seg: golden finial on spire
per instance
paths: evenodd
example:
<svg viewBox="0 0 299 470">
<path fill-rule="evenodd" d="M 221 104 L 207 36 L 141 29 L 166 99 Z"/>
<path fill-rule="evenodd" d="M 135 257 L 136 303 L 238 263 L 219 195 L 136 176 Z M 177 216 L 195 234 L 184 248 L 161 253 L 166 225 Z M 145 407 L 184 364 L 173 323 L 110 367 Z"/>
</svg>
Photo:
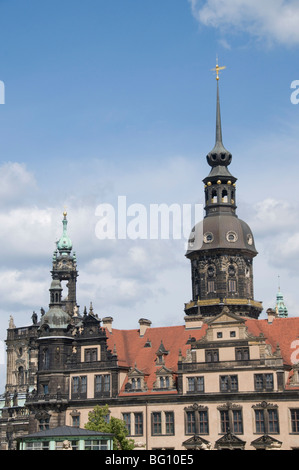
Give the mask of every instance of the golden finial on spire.
<svg viewBox="0 0 299 470">
<path fill-rule="evenodd" d="M 216 79 L 218 82 L 219 78 L 219 72 L 227 68 L 225 67 L 227 66 L 221 66 L 221 68 L 218 64 L 218 55 L 216 58 L 216 68 L 212 69 L 211 70 L 215 72 L 216 72 Z"/>
</svg>

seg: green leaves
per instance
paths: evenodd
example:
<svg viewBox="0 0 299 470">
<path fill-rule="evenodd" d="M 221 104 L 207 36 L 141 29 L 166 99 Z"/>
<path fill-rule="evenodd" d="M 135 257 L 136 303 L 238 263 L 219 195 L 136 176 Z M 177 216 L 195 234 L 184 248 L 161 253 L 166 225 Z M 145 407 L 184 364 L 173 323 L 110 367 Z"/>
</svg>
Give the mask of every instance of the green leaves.
<svg viewBox="0 0 299 470">
<path fill-rule="evenodd" d="M 110 433 L 114 434 L 113 441 L 113 450 L 133 450 L 135 446 L 134 439 L 127 439 L 128 433 L 125 423 L 121 419 L 110 417 L 110 413 L 108 404 L 102 407 L 97 404 L 93 411 L 89 412 L 88 418 L 89 418 L 88 422 L 86 423 L 85 428 L 89 430 Z"/>
</svg>

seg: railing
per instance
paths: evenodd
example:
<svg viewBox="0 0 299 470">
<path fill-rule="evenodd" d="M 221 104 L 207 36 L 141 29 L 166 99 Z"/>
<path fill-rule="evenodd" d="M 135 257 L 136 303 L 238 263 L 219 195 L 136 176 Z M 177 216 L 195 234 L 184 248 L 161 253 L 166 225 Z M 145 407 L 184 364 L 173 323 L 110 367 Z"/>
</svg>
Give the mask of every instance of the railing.
<svg viewBox="0 0 299 470">
<path fill-rule="evenodd" d="M 249 369 L 253 367 L 265 367 L 265 361 L 261 359 L 254 359 L 256 360 L 232 361 L 204 362 L 192 363 L 187 362 L 183 362 L 178 364 L 178 370 L 186 372 L 197 371 L 205 371 L 218 369 L 221 370 L 228 370 L 235 369 L 239 367 Z"/>
<path fill-rule="evenodd" d="M 45 402 L 56 402 L 68 400 L 68 395 L 66 394 L 57 393 L 55 394 L 32 394 L 28 395 L 26 399 L 26 403 L 33 403 L 42 401 Z"/>
<path fill-rule="evenodd" d="M 229 299 L 227 298 L 225 299 L 221 302 L 219 298 L 215 299 L 208 299 L 204 300 L 192 301 L 186 304 L 185 305 L 185 309 L 188 309 L 197 306 L 205 306 L 222 304 L 225 305 L 250 305 L 257 308 L 261 308 L 262 310 L 262 302 L 254 301 L 256 300 L 247 299 L 243 299 L 233 298 Z"/>
</svg>

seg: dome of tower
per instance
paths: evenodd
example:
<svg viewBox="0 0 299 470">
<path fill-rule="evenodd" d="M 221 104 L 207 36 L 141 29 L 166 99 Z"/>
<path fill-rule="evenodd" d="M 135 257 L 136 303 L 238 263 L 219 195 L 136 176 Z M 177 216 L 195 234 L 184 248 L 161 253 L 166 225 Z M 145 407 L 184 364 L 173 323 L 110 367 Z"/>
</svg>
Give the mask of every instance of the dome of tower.
<svg viewBox="0 0 299 470">
<path fill-rule="evenodd" d="M 211 216 L 205 218 L 194 226 L 189 237 L 186 255 L 187 256 L 196 251 L 215 250 L 219 249 L 226 250 L 232 249 L 235 250 L 249 251 L 254 257 L 257 253 L 252 232 L 248 224 L 236 216 L 228 214 L 219 214 L 215 217 Z"/>
<path fill-rule="evenodd" d="M 48 328 L 53 329 L 67 329 L 68 327 L 71 323 L 71 316 L 60 307 L 58 306 L 51 306 L 46 314 L 42 316 L 40 324 L 41 328 L 43 326 L 48 326 Z"/>
<path fill-rule="evenodd" d="M 48 312 L 43 315 L 40 322 L 40 327 L 46 327 L 52 330 L 63 329 L 67 329 L 70 324 L 72 320 L 70 316 L 62 307 L 61 298 L 61 294 L 62 290 L 61 283 L 59 279 L 52 279 L 50 287 L 50 301 L 49 308 Z"/>
<path fill-rule="evenodd" d="M 61 283 L 59 279 L 53 279 L 51 283 L 50 290 L 55 290 L 53 289 L 58 290 L 56 289 L 61 290 L 62 290 Z"/>
</svg>

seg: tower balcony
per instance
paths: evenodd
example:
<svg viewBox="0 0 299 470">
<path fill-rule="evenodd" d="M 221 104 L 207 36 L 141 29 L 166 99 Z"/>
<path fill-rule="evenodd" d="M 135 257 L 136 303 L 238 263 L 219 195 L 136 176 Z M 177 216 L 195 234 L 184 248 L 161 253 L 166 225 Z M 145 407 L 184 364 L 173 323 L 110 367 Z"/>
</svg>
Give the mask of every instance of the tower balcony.
<svg viewBox="0 0 299 470">
<path fill-rule="evenodd" d="M 228 306 L 232 312 L 242 315 L 251 316 L 249 317 L 257 318 L 263 309 L 262 302 L 256 301 L 251 299 L 231 298 L 220 299 L 219 297 L 214 299 L 210 299 L 193 301 L 185 304 L 184 312 L 188 315 L 195 315 L 199 314 L 205 316 L 216 315 L 221 312 L 224 306 Z"/>
</svg>

